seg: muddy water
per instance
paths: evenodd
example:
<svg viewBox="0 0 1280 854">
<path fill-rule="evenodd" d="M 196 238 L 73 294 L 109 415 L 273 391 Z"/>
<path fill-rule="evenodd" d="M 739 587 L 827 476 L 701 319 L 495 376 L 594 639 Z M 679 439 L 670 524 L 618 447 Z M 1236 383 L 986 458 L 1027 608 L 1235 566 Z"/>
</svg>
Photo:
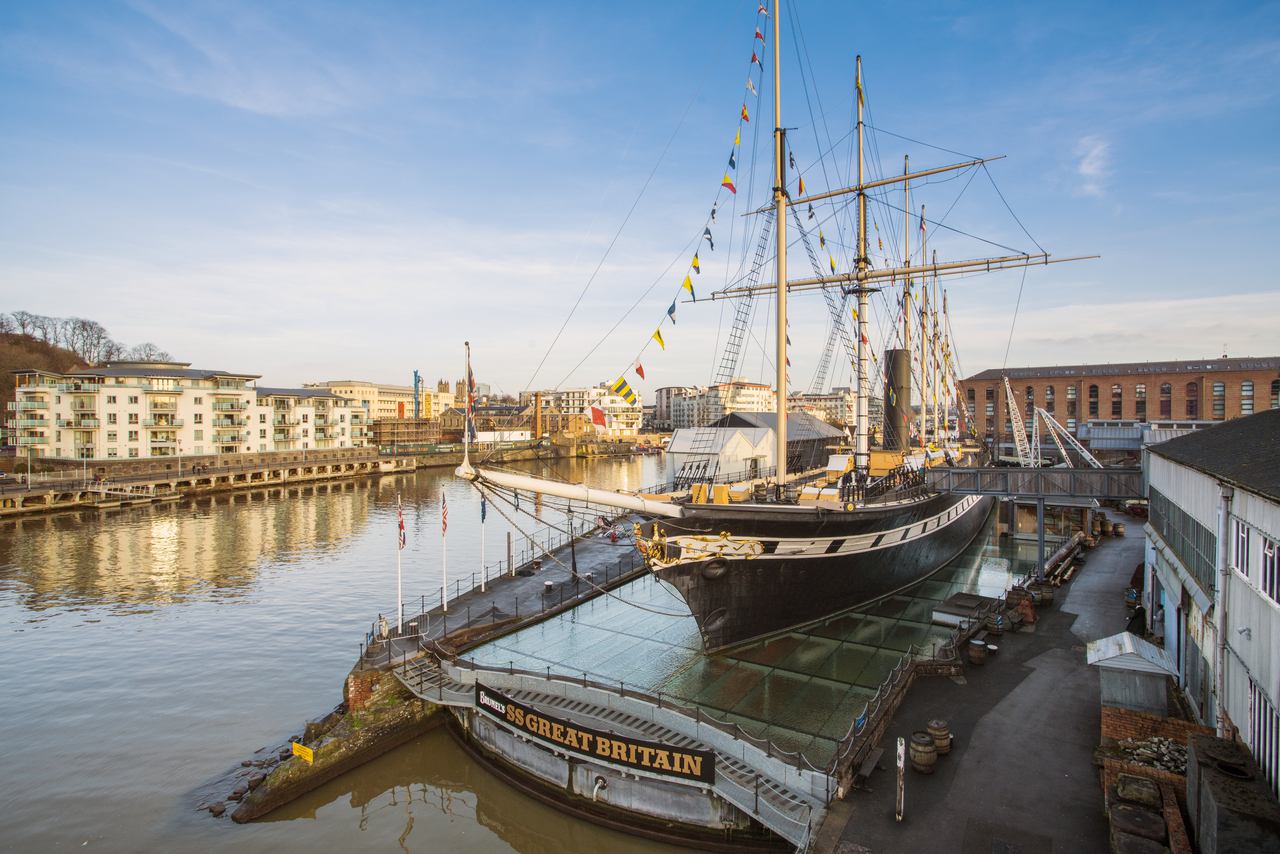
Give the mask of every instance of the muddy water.
<svg viewBox="0 0 1280 854">
<path fill-rule="evenodd" d="M 404 598 L 414 600 L 439 588 L 441 491 L 449 501 L 448 563 L 451 580 L 479 568 L 479 502 L 467 485 L 437 470 L 357 482 L 233 494 L 163 507 L 91 512 L 0 522 L 0 851 L 278 850 L 541 851 L 652 851 L 664 848 L 573 820 L 519 795 L 474 764 L 439 730 L 331 783 L 260 823 L 242 827 L 196 810 L 208 786 L 259 747 L 279 742 L 334 705 L 365 630 L 378 613 L 395 612 L 396 494 L 402 495 L 409 544 L 403 553 Z M 660 457 L 557 464 L 558 475 L 632 489 L 662 479 Z M 505 521 L 491 511 L 484 528 L 490 563 L 505 553 Z"/>
</svg>

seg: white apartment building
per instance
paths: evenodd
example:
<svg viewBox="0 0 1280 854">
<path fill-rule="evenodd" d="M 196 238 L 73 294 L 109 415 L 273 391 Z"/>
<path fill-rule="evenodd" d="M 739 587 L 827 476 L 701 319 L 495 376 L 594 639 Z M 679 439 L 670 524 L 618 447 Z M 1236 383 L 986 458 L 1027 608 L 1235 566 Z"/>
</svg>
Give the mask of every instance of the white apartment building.
<svg viewBox="0 0 1280 854">
<path fill-rule="evenodd" d="M 363 411 L 355 417 L 349 401 L 324 390 L 257 388 L 257 375 L 191 368 L 188 362 L 111 362 L 98 367 L 63 373 L 28 370 L 16 371 L 16 399 L 8 403 L 7 433 L 20 455 L 98 460 L 353 447 L 363 445 Z M 361 424 L 361 436 L 352 432 L 355 423 Z"/>
<path fill-rule="evenodd" d="M 776 407 L 776 396 L 770 386 L 735 378 L 732 382 L 703 388 L 689 389 L 682 394 L 677 392 L 672 395 L 672 429 L 678 429 L 703 426 L 713 423 L 728 414 L 736 412 L 763 412 L 774 411 Z"/>
<path fill-rule="evenodd" d="M 603 384 L 595 387 L 541 392 L 544 412 L 552 412 L 568 415 L 583 415 L 586 424 L 591 424 L 591 407 L 597 407 L 605 412 L 608 426 L 598 431 L 599 435 L 612 438 L 636 437 L 640 431 L 643 414 L 643 407 L 638 391 L 634 403 L 630 403 Z M 531 401 L 532 393 L 526 393 Z M 522 394 L 521 399 L 525 400 L 526 394 Z"/>
<path fill-rule="evenodd" d="M 1280 410 L 1272 410 L 1199 430 L 1148 447 L 1143 458 L 1149 485 L 1150 517 L 1145 529 L 1148 582 L 1145 596 L 1152 631 L 1162 638 L 1178 669 L 1180 683 L 1202 722 L 1229 734 L 1233 726 L 1253 754 L 1275 794 L 1280 794 L 1280 476 Z"/>
<path fill-rule="evenodd" d="M 653 425 L 655 429 L 667 431 L 675 429 L 674 418 L 674 410 L 676 398 L 698 393 L 700 389 L 688 386 L 669 386 L 659 388 L 653 391 L 654 400 Z"/>
</svg>

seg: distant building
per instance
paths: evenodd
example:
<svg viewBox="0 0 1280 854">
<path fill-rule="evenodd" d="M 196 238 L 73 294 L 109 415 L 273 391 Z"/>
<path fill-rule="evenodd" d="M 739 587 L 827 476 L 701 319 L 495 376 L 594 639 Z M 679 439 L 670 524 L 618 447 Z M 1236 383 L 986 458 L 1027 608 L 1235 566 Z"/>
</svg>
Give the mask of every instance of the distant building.
<svg viewBox="0 0 1280 854">
<path fill-rule="evenodd" d="M 643 418 L 643 405 L 638 392 L 633 403 L 616 394 L 605 384 L 596 387 L 552 390 L 537 392 L 521 392 L 520 402 L 532 407 L 536 399 L 541 399 L 543 410 L 544 432 L 557 432 L 555 426 L 549 424 L 548 419 L 560 416 L 571 416 L 566 422 L 562 417 L 561 422 L 568 428 L 574 423 L 573 417 L 578 417 L 588 430 L 592 430 L 592 408 L 600 410 L 605 415 L 606 425 L 593 430 L 599 436 L 609 438 L 627 438 L 637 436 L 640 431 Z"/>
<path fill-rule="evenodd" d="M 1094 449 L 1115 450 L 1137 453 L 1152 428 L 1181 431 L 1280 407 L 1280 357 L 1222 358 L 1218 359 L 997 369 L 981 372 L 961 381 L 960 387 L 968 421 L 977 435 L 998 447 L 1003 454 L 1013 453 L 1013 434 L 1002 377 L 1008 377 L 1028 431 L 1033 407 L 1043 408 L 1070 432 L 1084 440 Z"/>
<path fill-rule="evenodd" d="M 653 422 L 654 429 L 662 431 L 669 431 L 674 429 L 673 412 L 674 402 L 677 397 L 696 393 L 698 389 L 688 386 L 667 386 L 653 390 L 654 405 Z"/>
<path fill-rule="evenodd" d="M 304 388 L 325 389 L 335 394 L 353 401 L 366 410 L 370 421 L 389 418 L 414 418 L 414 391 L 412 386 L 402 385 L 382 384 L 358 380 L 331 380 L 304 384 Z M 446 407 L 452 405 L 452 395 L 421 388 L 419 392 L 419 418 L 438 418 Z"/>
<path fill-rule="evenodd" d="M 705 388 L 687 389 L 682 393 L 678 391 L 674 392 L 671 399 L 673 429 L 707 426 L 733 412 L 754 412 L 771 411 L 776 408 L 776 396 L 770 386 L 758 383 L 751 383 L 739 377 L 728 383 L 713 385 Z"/>
<path fill-rule="evenodd" d="M 1143 464 L 1149 485 L 1149 521 L 1146 527 L 1146 594 L 1149 624 L 1175 662 L 1184 691 L 1203 724 L 1236 728 L 1262 769 L 1274 794 L 1280 794 L 1280 654 L 1280 512 L 1280 409 L 1241 418 L 1148 447 Z"/>
<path fill-rule="evenodd" d="M 364 445 L 365 415 L 346 399 L 324 389 L 296 389 L 257 387 L 257 375 L 193 368 L 182 362 L 111 362 L 98 367 L 64 373 L 29 370 L 16 371 L 16 399 L 8 404 L 11 415 L 6 424 L 9 439 L 19 452 L 44 457 L 102 460 L 358 447 Z"/>
<path fill-rule="evenodd" d="M 381 419 L 374 422 L 371 429 L 372 443 L 382 450 L 396 450 L 409 451 L 418 446 L 434 444 L 442 442 L 442 427 L 440 418 L 395 419 Z"/>
</svg>

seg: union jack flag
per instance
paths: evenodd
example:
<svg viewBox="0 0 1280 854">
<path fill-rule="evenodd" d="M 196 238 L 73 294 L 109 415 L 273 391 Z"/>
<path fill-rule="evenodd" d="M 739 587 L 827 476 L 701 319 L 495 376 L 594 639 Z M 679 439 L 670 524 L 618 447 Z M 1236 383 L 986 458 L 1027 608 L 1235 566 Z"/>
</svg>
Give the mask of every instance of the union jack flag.
<svg viewBox="0 0 1280 854">
<path fill-rule="evenodd" d="M 442 494 L 441 499 L 442 497 L 441 521 L 442 525 L 442 536 L 447 535 L 448 512 L 447 501 L 447 497 Z"/>
<path fill-rule="evenodd" d="M 398 549 L 403 550 L 406 544 L 406 530 L 401 506 L 398 500 L 397 508 L 398 526 Z"/>
</svg>

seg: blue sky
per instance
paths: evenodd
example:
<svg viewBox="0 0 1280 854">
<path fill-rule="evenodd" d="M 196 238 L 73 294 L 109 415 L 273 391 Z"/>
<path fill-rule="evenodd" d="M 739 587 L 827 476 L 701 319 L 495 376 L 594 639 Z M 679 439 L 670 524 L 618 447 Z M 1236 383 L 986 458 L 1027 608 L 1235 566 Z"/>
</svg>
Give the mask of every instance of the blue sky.
<svg viewBox="0 0 1280 854">
<path fill-rule="evenodd" d="M 752 112 L 739 156 L 739 212 L 764 198 L 771 86 L 757 103 L 745 89 L 758 0 L 721 3 L 558 4 L 29 2 L 0 4 L 0 275 L 6 309 L 95 318 L 124 342 L 151 341 L 200 366 L 260 372 L 273 386 L 345 376 L 406 383 L 415 367 L 428 377 L 459 375 L 463 339 L 472 340 L 479 375 L 505 391 L 611 379 L 629 366 L 672 300 L 718 187 L 744 95 Z M 784 9 L 783 118 L 810 191 L 847 179 L 847 140 L 836 145 L 824 179 L 817 154 L 850 129 L 853 54 L 863 53 L 871 120 L 877 128 L 966 154 L 1009 155 L 989 171 L 1030 234 L 1054 255 L 1099 254 L 1103 259 L 1029 272 L 1008 357 L 1010 365 L 1277 353 L 1280 289 L 1266 254 L 1278 228 L 1280 5 L 1239 3 L 801 3 Z M 1002 364 L 1022 275 L 1007 273 L 948 284 L 961 367 L 968 373 Z M 663 326 L 668 349 L 643 353 L 649 387 L 709 380 L 723 304 L 679 305 L 676 326 Z M 1033 248 L 983 173 L 912 193 L 951 225 L 1016 250 Z M 743 225 L 722 193 L 715 252 L 702 249 L 701 296 L 741 263 Z M 807 386 L 826 327 L 822 299 L 808 296 L 793 311 L 795 386 Z M 953 163 L 957 156 L 877 133 L 878 170 Z M 942 258 L 1005 251 L 935 227 L 929 239 Z M 635 209 L 545 365 L 532 374 L 633 204 Z M 769 363 L 753 342 L 741 373 L 766 377 Z M 638 298 L 641 303 L 581 366 L 572 370 Z"/>
</svg>

